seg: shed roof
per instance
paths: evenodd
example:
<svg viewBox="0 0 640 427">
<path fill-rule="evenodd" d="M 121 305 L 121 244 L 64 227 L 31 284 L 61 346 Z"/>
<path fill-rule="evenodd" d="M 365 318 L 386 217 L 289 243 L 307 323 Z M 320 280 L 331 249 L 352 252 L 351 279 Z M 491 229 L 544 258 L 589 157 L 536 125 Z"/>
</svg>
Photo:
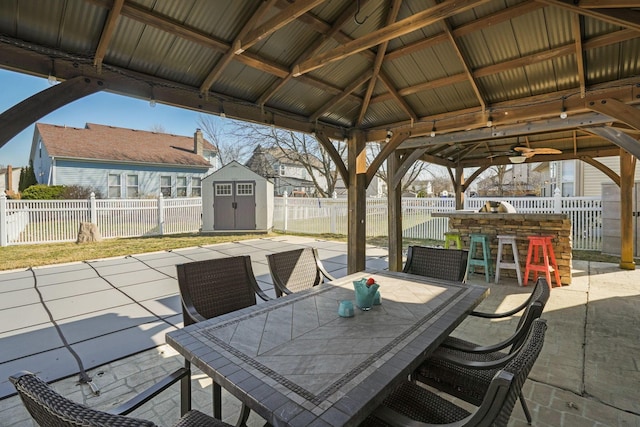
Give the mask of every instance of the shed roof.
<svg viewBox="0 0 640 427">
<path fill-rule="evenodd" d="M 40 135 L 49 155 L 58 158 L 86 159 L 113 162 L 128 162 L 210 167 L 210 163 L 194 152 L 194 138 L 182 136 L 87 123 L 85 128 L 78 128 L 40 123 L 36 123 L 36 132 Z M 205 150 L 216 150 L 209 142 L 204 141 Z"/>
</svg>

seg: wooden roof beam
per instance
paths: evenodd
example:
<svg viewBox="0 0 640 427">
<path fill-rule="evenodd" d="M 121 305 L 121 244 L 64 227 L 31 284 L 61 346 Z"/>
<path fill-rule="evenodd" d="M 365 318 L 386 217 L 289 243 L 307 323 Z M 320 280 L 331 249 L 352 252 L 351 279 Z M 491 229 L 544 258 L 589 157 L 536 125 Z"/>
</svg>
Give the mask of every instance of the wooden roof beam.
<svg viewBox="0 0 640 427">
<path fill-rule="evenodd" d="M 441 21 L 441 25 L 449 39 L 453 47 L 456 54 L 461 62 L 466 76 L 474 92 L 483 111 L 486 109 L 486 102 L 483 97 L 481 93 L 471 68 L 465 56 L 462 52 L 452 32 L 449 24 L 446 19 Z"/>
<path fill-rule="evenodd" d="M 241 54 L 252 46 L 288 24 L 315 7 L 327 0 L 299 0 L 282 10 L 273 17 L 259 27 L 253 30 L 240 40 L 235 41 L 233 49 L 237 55 Z"/>
<path fill-rule="evenodd" d="M 577 73 L 579 81 L 581 98 L 585 97 L 586 88 L 586 84 L 584 64 L 585 63 L 584 58 L 582 42 L 581 22 L 581 18 L 579 14 L 574 13 L 572 16 L 572 30 L 574 38 L 575 44 L 575 52 L 577 68 Z"/>
<path fill-rule="evenodd" d="M 100 73 L 102 68 L 102 64 L 105 54 L 114 32 L 125 0 L 115 0 L 109 10 L 108 15 L 101 34 L 94 58 L 94 65 Z"/>
<path fill-rule="evenodd" d="M 630 7 L 624 10 L 620 9 L 592 9 L 582 7 L 581 2 L 576 5 L 573 0 L 535 0 L 545 4 L 565 9 L 575 13 L 577 13 L 620 26 L 640 31 L 640 12 L 634 10 Z"/>
<path fill-rule="evenodd" d="M 386 52 L 388 45 L 388 41 L 384 41 L 378 48 L 374 62 L 372 77 L 369 83 L 361 106 L 359 115 L 356 121 L 356 126 L 359 126 L 362 122 L 369 105 L 370 100 L 378 78 Z M 387 16 L 386 22 L 386 26 L 390 25 L 395 22 L 397 17 L 402 0 L 394 0 Z"/>
<path fill-rule="evenodd" d="M 298 76 L 319 68 L 328 63 L 342 59 L 380 44 L 430 25 L 443 19 L 463 12 L 486 3 L 491 0 L 445 0 L 444 2 L 373 32 L 351 42 L 310 59 L 296 66 L 294 70 L 294 76 Z"/>
<path fill-rule="evenodd" d="M 373 72 L 374 71 L 370 70 L 362 74 L 358 79 L 353 82 L 342 92 L 326 103 L 310 116 L 309 120 L 313 122 L 317 120 L 320 116 L 347 97 L 355 90 L 371 78 Z"/>
<path fill-rule="evenodd" d="M 316 38 L 312 45 L 296 59 L 295 63 L 299 63 L 313 56 L 323 46 L 327 39 L 333 38 L 335 34 L 339 33 L 343 25 L 350 19 L 351 19 L 356 8 L 356 3 L 353 2 L 349 5 L 348 5 L 335 22 L 333 26 L 326 31 L 319 32 L 320 36 Z M 274 82 L 259 98 L 256 102 L 259 105 L 263 105 L 293 78 L 293 73 L 289 72 L 287 76 L 278 81 Z"/>
<path fill-rule="evenodd" d="M 220 76 L 224 70 L 235 57 L 234 49 L 230 47 L 216 64 L 202 83 L 200 87 L 201 93 L 206 93 Z M 245 24 L 238 34 L 232 46 L 239 42 L 263 17 L 266 12 L 270 9 L 277 0 L 269 0 L 262 3 L 256 11 Z"/>
</svg>

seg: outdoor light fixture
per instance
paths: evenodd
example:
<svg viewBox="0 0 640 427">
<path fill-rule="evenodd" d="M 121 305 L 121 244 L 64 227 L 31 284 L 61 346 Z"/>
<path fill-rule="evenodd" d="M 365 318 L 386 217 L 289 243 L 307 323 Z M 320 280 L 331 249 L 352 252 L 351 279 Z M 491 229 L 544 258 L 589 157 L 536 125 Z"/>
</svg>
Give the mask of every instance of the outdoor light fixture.
<svg viewBox="0 0 640 427">
<path fill-rule="evenodd" d="M 226 114 L 222 103 L 222 100 L 220 106 L 219 114 L 221 118 L 226 118 Z"/>
<path fill-rule="evenodd" d="M 390 140 L 393 135 L 393 132 L 390 130 L 388 130 L 387 133 L 385 140 L 385 143 L 389 143 Z"/>
<path fill-rule="evenodd" d="M 562 107 L 560 115 L 561 120 L 562 119 L 566 119 L 568 115 L 567 116 L 566 108 L 564 104 L 564 96 L 562 99 Z"/>
<path fill-rule="evenodd" d="M 57 82 L 57 80 L 55 76 L 51 74 L 50 73 L 47 80 L 50 85 L 55 85 Z"/>
<path fill-rule="evenodd" d="M 510 156 L 509 159 L 511 163 L 516 164 L 520 164 L 525 162 L 527 157 L 520 155 L 516 156 Z"/>
<path fill-rule="evenodd" d="M 491 128 L 493 126 L 493 122 L 491 114 L 490 116 L 489 114 L 488 119 L 486 125 L 487 127 Z"/>
<path fill-rule="evenodd" d="M 156 105 L 156 100 L 153 98 L 151 98 L 149 102 L 149 106 L 152 108 L 154 108 Z"/>
<path fill-rule="evenodd" d="M 436 133 L 435 120 L 434 120 L 432 129 L 430 135 L 431 137 L 435 137 L 436 135 Z"/>
</svg>

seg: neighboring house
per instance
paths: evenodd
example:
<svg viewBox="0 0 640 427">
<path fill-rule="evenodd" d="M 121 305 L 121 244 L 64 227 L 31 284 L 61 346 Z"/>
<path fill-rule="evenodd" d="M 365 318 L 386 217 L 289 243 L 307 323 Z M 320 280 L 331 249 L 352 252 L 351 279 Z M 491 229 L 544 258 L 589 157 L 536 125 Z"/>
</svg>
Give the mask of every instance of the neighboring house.
<svg viewBox="0 0 640 427">
<path fill-rule="evenodd" d="M 19 185 L 20 175 L 23 168 L 13 168 L 10 164 L 5 168 L 0 168 L 0 194 L 5 193 L 8 195 L 17 194 L 19 190 Z"/>
<path fill-rule="evenodd" d="M 275 148 L 265 149 L 259 146 L 254 151 L 251 157 L 245 164 L 248 168 L 273 182 L 275 195 L 280 196 L 286 191 L 289 196 L 299 196 L 303 197 L 310 196 L 316 197 L 316 187 L 309 173 L 301 163 L 290 159 L 290 157 L 296 157 L 289 152 L 289 156 L 279 148 Z M 314 171 L 316 180 L 322 188 L 326 189 L 326 178 L 316 171 Z M 319 162 L 316 166 L 320 167 L 320 160 L 312 157 L 312 161 Z"/>
<path fill-rule="evenodd" d="M 479 180 L 476 185 L 477 191 L 480 196 L 540 196 L 543 183 L 543 175 L 539 172 L 537 163 L 523 163 L 517 164 L 507 165 L 502 178 L 502 183 L 500 183 L 500 179 L 495 170 L 490 177 Z"/>
<path fill-rule="evenodd" d="M 593 197 L 602 196 L 602 183 L 612 183 L 611 179 L 599 170 L 587 163 L 577 160 L 566 160 L 564 161 L 558 161 L 542 163 L 535 169 L 543 175 L 544 188 L 543 195 L 549 196 L 553 195 L 554 188 L 560 188 L 562 196 L 578 196 Z M 607 167 L 619 175 L 620 171 L 620 164 L 619 157 L 615 156 L 611 157 L 603 157 L 594 159 Z M 640 179 L 640 162 L 636 162 L 635 180 Z"/>
<path fill-rule="evenodd" d="M 201 197 L 201 178 L 217 169 L 218 163 L 217 149 L 203 138 L 201 130 L 197 129 L 193 137 L 189 137 L 87 123 L 84 128 L 77 128 L 37 123 L 35 127 L 30 156 L 38 183 L 50 185 L 77 185 L 98 191 L 106 198 L 135 198 L 156 197 L 162 194 L 166 197 Z"/>
</svg>

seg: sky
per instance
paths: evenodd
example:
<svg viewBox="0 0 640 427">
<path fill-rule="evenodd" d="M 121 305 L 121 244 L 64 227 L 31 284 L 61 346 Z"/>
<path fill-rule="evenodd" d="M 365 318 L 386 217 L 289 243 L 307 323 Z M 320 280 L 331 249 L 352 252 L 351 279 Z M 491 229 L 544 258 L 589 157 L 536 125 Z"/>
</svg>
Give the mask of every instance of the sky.
<svg viewBox="0 0 640 427">
<path fill-rule="evenodd" d="M 39 119 L 38 122 L 82 128 L 88 123 L 93 123 L 140 130 L 149 130 L 160 125 L 167 133 L 185 136 L 192 136 L 198 126 L 197 121 L 201 113 L 189 110 L 172 107 L 157 103 L 155 107 L 151 107 L 149 101 L 103 92 L 90 95 L 66 105 Z M 50 86 L 46 78 L 35 77 L 25 74 L 0 69 L 0 114 L 20 102 Z M 0 166 L 10 165 L 20 167 L 28 165 L 30 149 L 34 131 L 33 123 L 0 148 Z"/>
</svg>

